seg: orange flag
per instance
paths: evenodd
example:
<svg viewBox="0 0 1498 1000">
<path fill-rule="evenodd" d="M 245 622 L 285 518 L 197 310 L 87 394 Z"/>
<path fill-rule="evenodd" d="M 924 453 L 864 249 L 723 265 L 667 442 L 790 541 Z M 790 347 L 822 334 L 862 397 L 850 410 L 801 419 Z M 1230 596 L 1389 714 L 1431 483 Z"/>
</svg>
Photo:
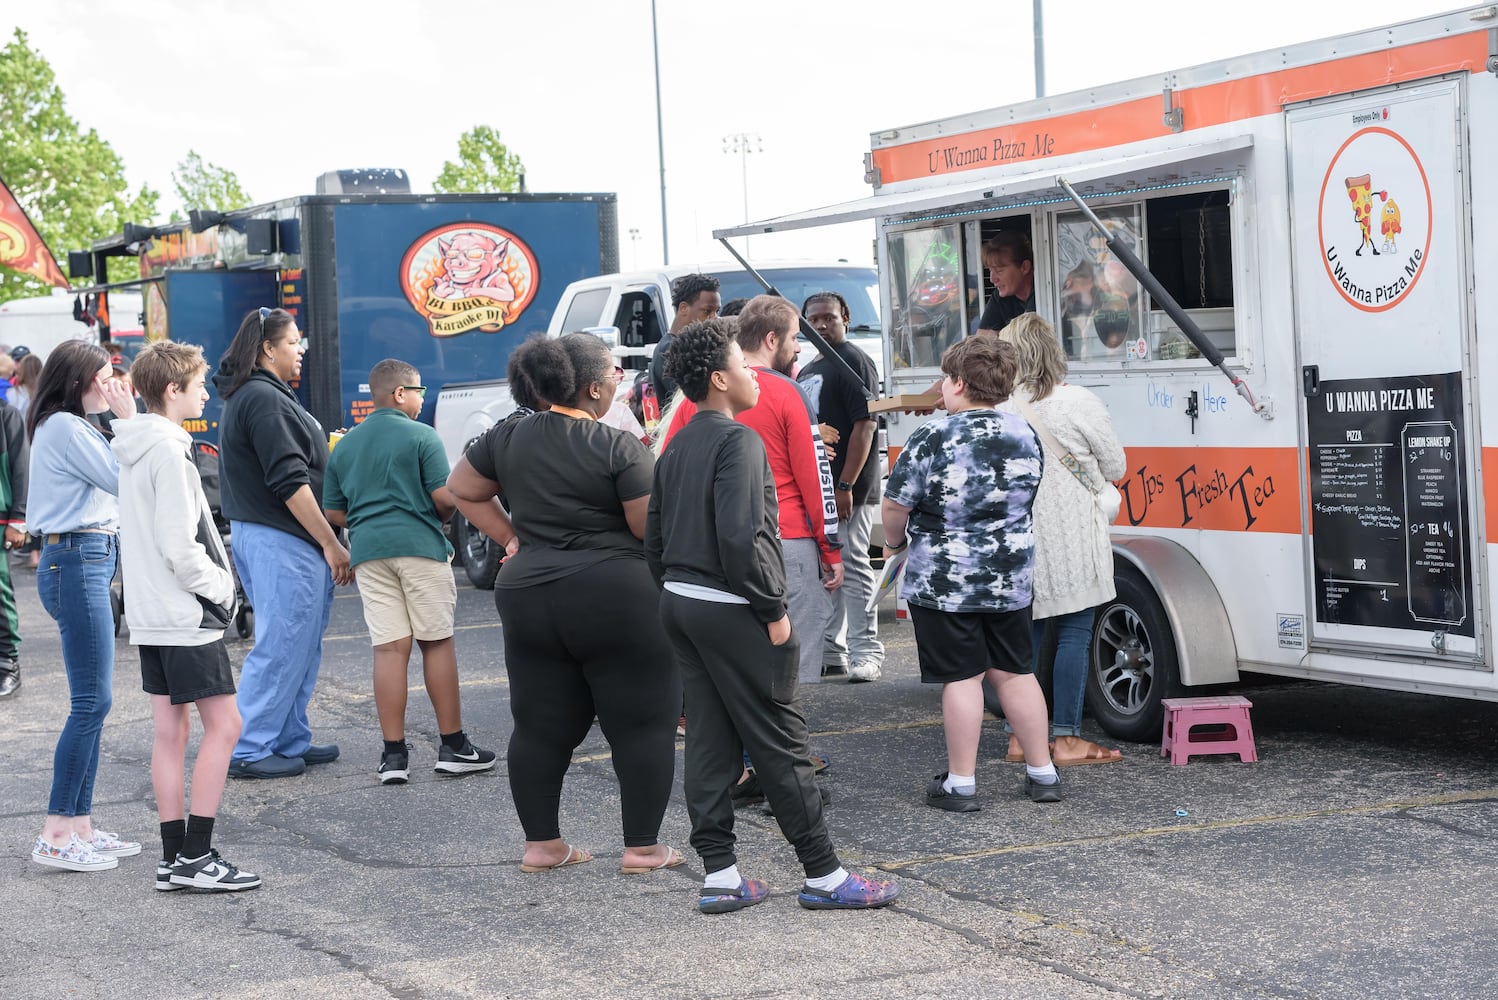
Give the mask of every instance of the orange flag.
<svg viewBox="0 0 1498 1000">
<path fill-rule="evenodd" d="M 62 273 L 55 259 L 24 211 L 5 184 L 0 179 L 0 265 L 37 278 L 63 288 L 69 287 L 69 281 Z"/>
</svg>

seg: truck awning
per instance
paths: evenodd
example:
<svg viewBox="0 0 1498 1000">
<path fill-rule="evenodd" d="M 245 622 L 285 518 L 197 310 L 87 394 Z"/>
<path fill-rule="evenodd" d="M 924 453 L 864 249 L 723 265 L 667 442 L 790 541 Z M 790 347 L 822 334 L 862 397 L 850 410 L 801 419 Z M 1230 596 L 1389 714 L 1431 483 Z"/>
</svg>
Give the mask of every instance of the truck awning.
<svg viewBox="0 0 1498 1000">
<path fill-rule="evenodd" d="M 1245 134 L 1212 141 L 1136 153 L 1127 156 L 1064 167 L 1052 162 L 1044 168 L 1001 178 L 877 195 L 786 216 L 715 230 L 712 235 L 717 239 L 796 230 L 883 217 L 912 215 L 957 205 L 1053 192 L 1056 199 L 1068 199 L 1055 183 L 1060 176 L 1074 185 L 1101 181 L 1170 166 L 1182 167 L 1253 146 L 1253 136 Z"/>
</svg>

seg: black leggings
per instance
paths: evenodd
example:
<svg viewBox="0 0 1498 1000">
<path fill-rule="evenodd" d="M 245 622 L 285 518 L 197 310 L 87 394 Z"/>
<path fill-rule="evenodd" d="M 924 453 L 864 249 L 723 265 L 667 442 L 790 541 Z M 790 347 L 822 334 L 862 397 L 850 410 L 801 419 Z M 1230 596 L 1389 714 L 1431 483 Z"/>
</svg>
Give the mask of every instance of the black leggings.
<svg viewBox="0 0 1498 1000">
<path fill-rule="evenodd" d="M 509 780 L 517 813 L 528 842 L 560 839 L 559 813 L 561 786 L 573 752 L 589 732 L 595 714 L 612 750 L 612 761 L 620 787 L 623 839 L 627 848 L 655 845 L 674 779 L 675 728 L 681 703 L 680 680 L 658 618 L 658 593 L 643 558 L 615 558 L 558 581 L 519 589 L 495 588 L 496 607 L 501 615 L 514 728 L 508 747 Z"/>
</svg>

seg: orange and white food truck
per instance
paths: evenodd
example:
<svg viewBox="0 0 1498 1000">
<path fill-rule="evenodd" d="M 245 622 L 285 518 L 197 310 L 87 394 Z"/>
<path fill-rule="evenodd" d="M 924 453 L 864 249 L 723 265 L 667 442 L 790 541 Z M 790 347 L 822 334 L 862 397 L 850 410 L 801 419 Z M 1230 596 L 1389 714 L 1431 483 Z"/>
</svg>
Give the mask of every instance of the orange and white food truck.
<svg viewBox="0 0 1498 1000">
<path fill-rule="evenodd" d="M 1160 733 L 1161 698 L 1237 679 L 1240 670 L 1495 701 L 1492 543 L 1498 543 L 1498 70 L 1498 7 L 1484 6 L 1035 101 L 872 134 L 865 167 L 872 194 L 855 202 L 722 230 L 718 238 L 873 219 L 884 308 L 885 394 L 921 393 L 935 381 L 942 349 L 972 332 L 988 294 L 980 245 L 1000 230 L 1021 229 L 1033 241 L 1036 309 L 1056 327 L 1070 360 L 1070 377 L 1106 402 L 1129 457 L 1113 539 L 1118 597 L 1099 609 L 1092 645 L 1088 706 L 1111 735 L 1145 740 Z M 886 416 L 891 453 L 925 417 L 896 410 Z M 1125 265 L 1131 256 L 1147 264 L 1157 294 Z"/>
</svg>

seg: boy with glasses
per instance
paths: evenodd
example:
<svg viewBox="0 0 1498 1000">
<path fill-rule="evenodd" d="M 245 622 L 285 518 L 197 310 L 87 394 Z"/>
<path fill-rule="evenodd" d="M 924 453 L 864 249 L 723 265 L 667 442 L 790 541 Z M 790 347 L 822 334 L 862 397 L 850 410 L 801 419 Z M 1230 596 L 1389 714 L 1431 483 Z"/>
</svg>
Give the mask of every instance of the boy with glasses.
<svg viewBox="0 0 1498 1000">
<path fill-rule="evenodd" d="M 405 784 L 409 777 L 409 747 L 404 738 L 408 667 L 414 641 L 422 653 L 425 686 L 435 712 L 441 740 L 435 771 L 456 775 L 493 768 L 496 754 L 473 745 L 462 729 L 454 631 L 456 588 L 450 561 L 454 553 L 441 528 L 456 508 L 445 484 L 450 470 L 436 431 L 417 420 L 427 390 L 414 367 L 400 360 L 386 359 L 375 365 L 368 380 L 376 409 L 341 439 L 330 458 L 322 502 L 330 524 L 350 530 L 351 565 L 356 569 L 366 622 L 374 648 L 374 698 L 385 744 L 377 774 L 382 784 Z"/>
</svg>

